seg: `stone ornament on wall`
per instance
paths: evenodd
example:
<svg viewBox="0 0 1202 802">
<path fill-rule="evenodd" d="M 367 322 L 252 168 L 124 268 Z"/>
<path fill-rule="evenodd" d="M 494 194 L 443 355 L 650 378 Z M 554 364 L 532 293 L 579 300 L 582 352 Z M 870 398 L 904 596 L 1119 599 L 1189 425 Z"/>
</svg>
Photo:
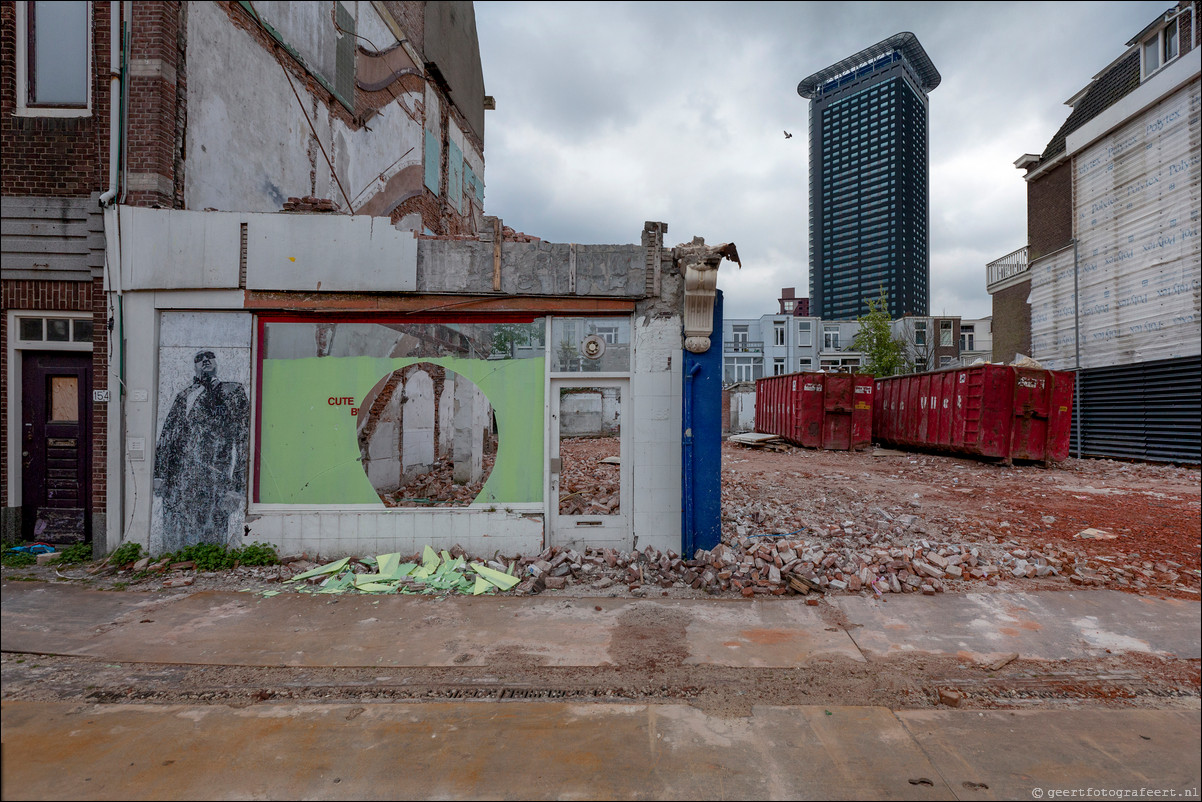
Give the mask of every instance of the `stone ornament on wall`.
<svg viewBox="0 0 1202 802">
<path fill-rule="evenodd" d="M 685 302 L 684 319 L 685 349 L 693 353 L 704 353 L 710 349 L 710 336 L 713 330 L 713 307 L 716 294 L 717 273 L 719 265 L 724 258 L 741 265 L 734 243 L 727 243 L 716 246 L 707 246 L 702 237 L 695 237 L 691 243 L 679 245 L 674 250 L 674 255 L 685 280 Z"/>
</svg>

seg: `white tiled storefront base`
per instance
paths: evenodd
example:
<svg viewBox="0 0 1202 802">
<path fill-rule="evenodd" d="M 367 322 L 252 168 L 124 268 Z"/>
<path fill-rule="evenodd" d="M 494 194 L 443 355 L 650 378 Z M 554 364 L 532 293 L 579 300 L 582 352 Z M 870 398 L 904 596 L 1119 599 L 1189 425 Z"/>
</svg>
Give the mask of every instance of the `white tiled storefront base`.
<svg viewBox="0 0 1202 802">
<path fill-rule="evenodd" d="M 536 554 L 543 550 L 543 521 L 542 506 L 491 510 L 472 508 L 449 510 L 378 510 L 370 508 L 258 508 L 247 515 L 248 534 L 244 542 L 272 543 L 283 554 L 305 553 L 328 560 L 349 556 L 361 557 L 394 552 L 412 554 L 429 545 L 437 550 L 459 545 L 472 556 L 489 557 L 495 555 Z"/>
</svg>

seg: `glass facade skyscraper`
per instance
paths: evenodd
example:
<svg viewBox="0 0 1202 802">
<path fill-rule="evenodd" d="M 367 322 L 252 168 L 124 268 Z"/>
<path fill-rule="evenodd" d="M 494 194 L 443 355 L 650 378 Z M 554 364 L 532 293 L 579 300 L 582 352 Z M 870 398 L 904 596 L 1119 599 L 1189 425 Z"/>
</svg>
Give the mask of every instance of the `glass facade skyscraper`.
<svg viewBox="0 0 1202 802">
<path fill-rule="evenodd" d="M 810 99 L 809 216 L 809 274 L 811 314 L 829 320 L 851 319 L 867 313 L 867 301 L 886 291 L 890 316 L 928 315 L 929 301 L 928 93 L 938 86 L 941 78 L 913 33 L 900 33 L 810 76 L 798 85 L 799 95 Z"/>
</svg>

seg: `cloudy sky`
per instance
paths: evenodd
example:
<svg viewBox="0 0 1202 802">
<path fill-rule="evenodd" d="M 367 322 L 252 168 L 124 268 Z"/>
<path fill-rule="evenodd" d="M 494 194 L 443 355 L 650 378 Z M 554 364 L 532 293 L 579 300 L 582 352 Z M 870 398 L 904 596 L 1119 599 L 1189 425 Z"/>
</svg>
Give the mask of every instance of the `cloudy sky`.
<svg viewBox="0 0 1202 802">
<path fill-rule="evenodd" d="M 930 96 L 931 312 L 971 317 L 990 315 L 990 299 L 984 288 L 985 264 L 1025 244 L 1025 185 L 1013 162 L 1025 152 L 1040 153 L 1070 112 L 1063 103 L 1124 51 L 1126 42 L 1173 2 L 892 2 L 686 3 L 498 2 L 483 0 L 474 3 L 487 93 L 496 98 L 497 110 L 486 112 L 486 210 L 517 230 L 554 242 L 639 243 L 644 220 L 667 221 L 670 246 L 701 236 L 709 243 L 736 242 L 744 267 L 724 263 L 719 276 L 729 318 L 775 313 L 780 287 L 795 286 L 801 296 L 808 295 L 808 103 L 795 92 L 801 79 L 896 33 L 914 32 L 943 78 Z"/>
</svg>

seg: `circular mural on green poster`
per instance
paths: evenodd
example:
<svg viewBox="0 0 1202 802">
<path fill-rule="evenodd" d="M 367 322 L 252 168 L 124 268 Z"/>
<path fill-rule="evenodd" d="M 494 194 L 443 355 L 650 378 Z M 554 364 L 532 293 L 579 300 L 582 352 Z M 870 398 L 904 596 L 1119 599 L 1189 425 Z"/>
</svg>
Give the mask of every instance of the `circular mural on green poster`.
<svg viewBox="0 0 1202 802">
<path fill-rule="evenodd" d="M 495 463 L 499 441 L 496 417 L 488 399 L 475 383 L 458 373 L 431 362 L 419 362 L 396 369 L 380 379 L 364 398 L 357 413 L 357 440 L 363 468 L 372 487 L 385 505 L 394 507 L 467 506 L 478 497 Z"/>
</svg>

